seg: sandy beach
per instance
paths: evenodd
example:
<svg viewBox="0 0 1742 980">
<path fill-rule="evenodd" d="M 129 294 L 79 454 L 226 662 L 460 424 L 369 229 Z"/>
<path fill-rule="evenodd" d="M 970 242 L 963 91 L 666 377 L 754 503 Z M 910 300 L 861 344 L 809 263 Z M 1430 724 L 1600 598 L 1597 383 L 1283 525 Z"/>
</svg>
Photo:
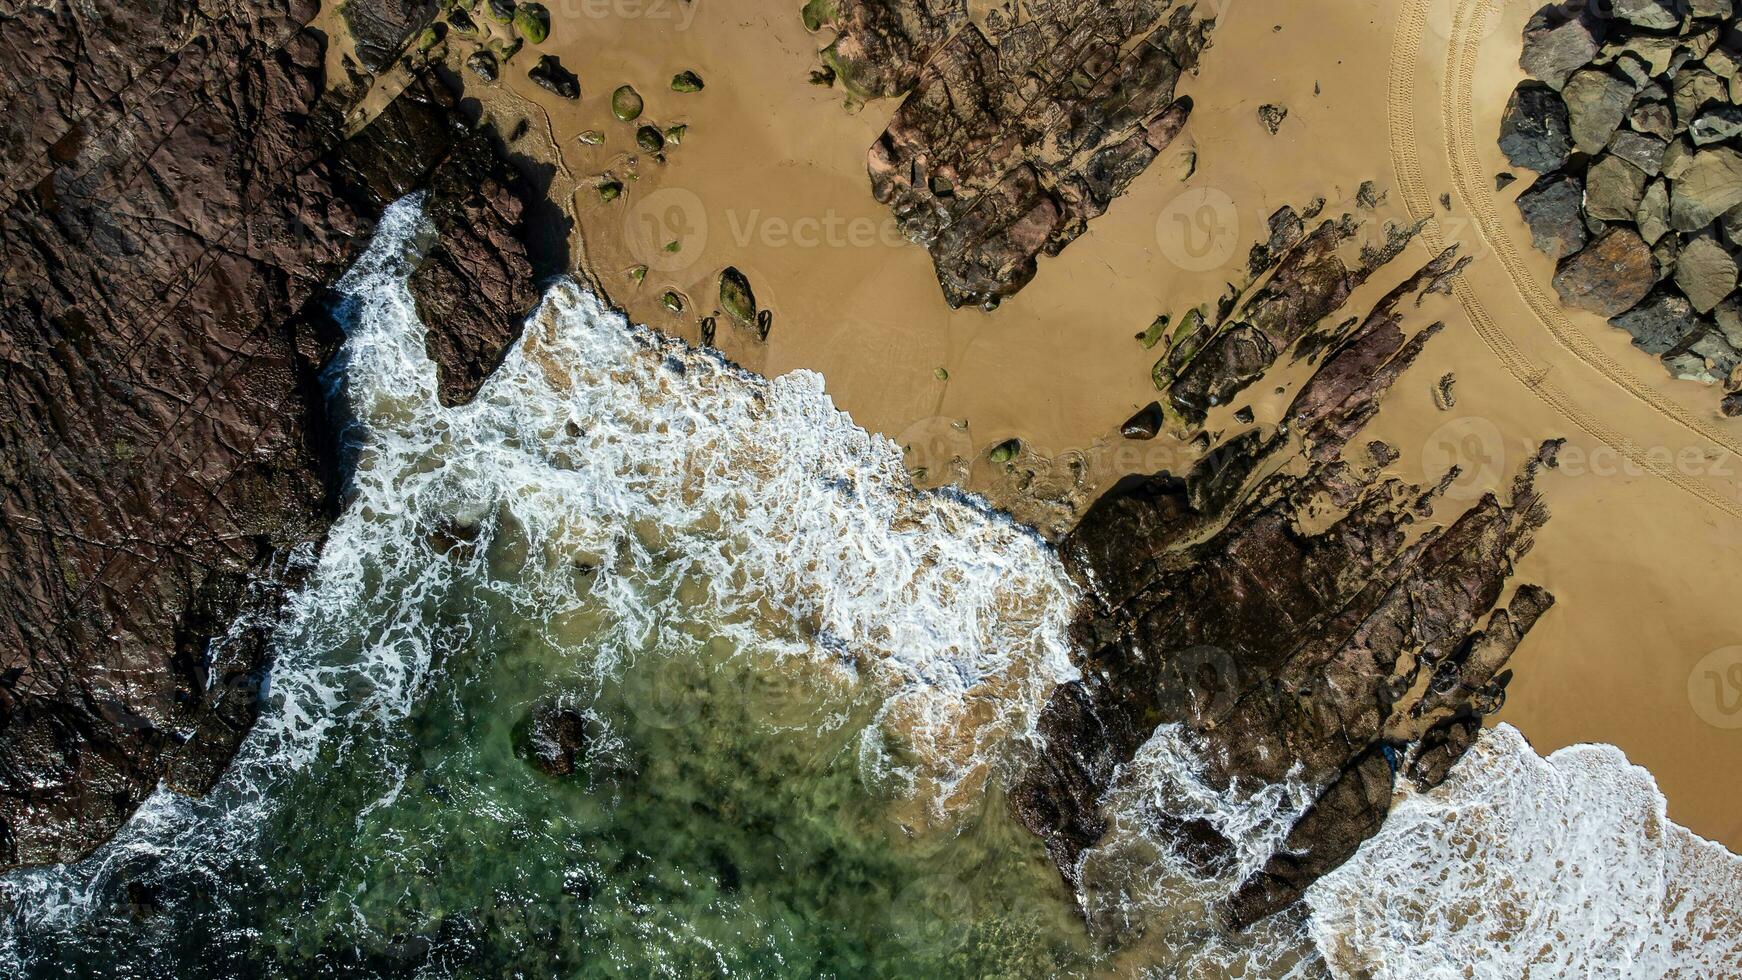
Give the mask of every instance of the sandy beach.
<svg viewBox="0 0 1742 980">
<path fill-rule="evenodd" d="M 1157 396 L 1148 376 L 1154 356 L 1133 339 L 1156 317 L 1214 302 L 1238 275 L 1270 212 L 1325 196 L 1330 216 L 1352 210 L 1364 180 L 1386 193 L 1369 222 L 1432 220 L 1405 258 L 1360 289 L 1344 314 L 1358 314 L 1440 246 L 1456 243 L 1475 259 L 1453 297 L 1433 296 L 1423 311 L 1447 326 L 1397 388 L 1368 433 L 1402 449 L 1398 475 L 1430 482 L 1458 463 L 1453 504 L 1507 488 L 1516 469 L 1543 439 L 1567 439 L 1560 469 L 1542 480 L 1554 517 L 1520 567 L 1520 579 L 1548 587 L 1560 600 L 1518 654 L 1504 719 L 1519 727 L 1541 753 L 1579 742 L 1612 742 L 1654 774 L 1670 801 L 1670 816 L 1700 834 L 1742 849 L 1735 771 L 1742 771 L 1742 727 L 1727 727 L 1721 688 L 1702 684 L 1713 653 L 1742 642 L 1742 609 L 1730 598 L 1742 555 L 1742 425 L 1718 418 L 1710 390 L 1674 379 L 1597 316 L 1560 310 L 1549 283 L 1553 262 L 1535 250 L 1512 202 L 1532 175 L 1496 192 L 1498 118 L 1517 79 L 1518 35 L 1535 5 L 1479 0 L 1227 1 L 1200 74 L 1181 84 L 1197 105 L 1183 135 L 1082 238 L 1040 265 L 1035 281 L 993 313 L 946 307 L 924 250 L 903 242 L 867 186 L 865 152 L 886 124 L 894 103 L 848 104 L 841 90 L 806 83 L 824 39 L 805 32 L 796 4 L 553 7 L 553 34 L 540 47 L 579 74 L 583 98 L 569 103 L 526 79 L 529 52 L 517 56 L 494 88 L 464 78 L 499 124 L 524 115 L 534 124 L 516 148 L 535 153 L 547 121 L 561 155 L 556 179 L 579 215 L 572 246 L 577 268 L 640 321 L 697 342 L 700 318 L 716 313 L 719 270 L 739 267 L 774 318 L 767 340 L 719 315 L 716 343 L 730 358 L 768 376 L 809 368 L 858 423 L 907 445 L 921 484 L 956 483 L 989 496 L 1052 535 L 1121 475 L 1178 467 L 1194 453 L 1168 436 L 1140 445 L 1120 438 L 1119 424 Z M 988 448 L 1019 437 L 1037 478 L 1020 487 L 985 459 Z M 635 129 L 685 127 L 661 164 L 635 148 Z M 611 91 L 632 84 L 646 103 L 633 125 L 611 117 Z M 1198 240 L 1182 242 L 1179 218 L 1208 206 L 1218 219 Z M 1274 137 L 1258 122 L 1257 107 L 1272 102 L 1290 110 Z M 673 92 L 670 78 L 687 69 L 708 83 L 700 93 Z M 1435 405 L 1435 382 L 1455 374 L 1456 407 Z M 607 179 L 623 184 L 622 196 L 606 202 L 596 188 Z M 1231 405 L 1211 416 L 1211 431 L 1231 428 Z M 681 296 L 682 313 L 667 309 L 666 292 Z M 1279 407 L 1254 402 L 1260 423 Z"/>
</svg>

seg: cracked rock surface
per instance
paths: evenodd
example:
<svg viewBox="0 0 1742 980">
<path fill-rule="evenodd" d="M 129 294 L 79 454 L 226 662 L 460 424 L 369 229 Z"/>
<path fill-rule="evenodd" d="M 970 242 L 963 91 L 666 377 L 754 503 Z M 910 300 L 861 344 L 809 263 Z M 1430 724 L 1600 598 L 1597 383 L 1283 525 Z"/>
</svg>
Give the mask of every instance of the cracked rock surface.
<svg viewBox="0 0 1742 980">
<path fill-rule="evenodd" d="M 948 304 L 993 307 L 1033 280 L 1039 255 L 1055 255 L 1081 234 L 1181 132 L 1192 110 L 1190 98 L 1175 98 L 1181 76 L 1195 69 L 1214 25 L 1192 5 L 1168 0 L 1054 0 L 999 4 L 975 19 L 966 0 L 814 0 L 804 9 L 808 25 L 835 35 L 821 55 L 827 70 L 855 98 L 906 97 L 868 156 L 874 197 L 890 207 L 905 237 L 929 250 Z"/>
<path fill-rule="evenodd" d="M 415 283 L 420 304 L 437 307 L 430 343 L 446 400 L 466 400 L 515 335 L 534 299 L 523 233 L 524 179 L 487 138 L 464 124 L 454 95 L 432 76 L 420 74 L 363 129 L 348 138 L 342 120 L 359 90 L 325 78 L 327 34 L 309 26 L 318 9 L 310 0 L 164 0 L 147 4 L 108 4 L 99 20 L 79 4 L 25 5 L 0 17 L 0 84 L 10 103 L 0 133 L 0 245 L 7 257 L 0 284 L 0 666 L 0 868 L 75 859 L 105 840 L 160 783 L 189 794 L 208 790 L 254 721 L 272 612 L 304 566 L 290 555 L 319 541 L 335 509 L 334 444 L 318 374 L 339 340 L 322 296 L 392 198 L 425 186 L 442 240 Z M 419 22 L 409 4 L 373 9 L 359 52 L 381 64 Z"/>
</svg>

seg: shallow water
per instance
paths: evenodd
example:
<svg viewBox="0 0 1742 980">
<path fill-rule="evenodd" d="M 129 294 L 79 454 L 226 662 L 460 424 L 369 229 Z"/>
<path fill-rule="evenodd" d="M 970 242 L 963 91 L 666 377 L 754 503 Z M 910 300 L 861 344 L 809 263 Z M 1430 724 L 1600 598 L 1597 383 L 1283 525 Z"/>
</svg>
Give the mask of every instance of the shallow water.
<svg viewBox="0 0 1742 980">
<path fill-rule="evenodd" d="M 329 381 L 347 416 L 353 473 L 344 514 L 281 621 L 262 719 L 217 790 L 199 802 L 161 793 L 89 861 L 0 878 L 0 967 L 28 975 L 220 977 L 291 974 L 463 976 L 1444 976 L 1482 957 L 1515 974 L 1557 976 L 1590 963 L 1696 977 L 1742 966 L 1729 899 L 1742 879 L 1738 858 L 1669 824 L 1650 778 L 1607 749 L 1542 761 L 1509 728 L 1487 735 L 1445 788 L 1404 799 L 1384 832 L 1295 911 L 1238 938 L 1211 928 L 1213 902 L 1271 853 L 1306 795 L 1303 786 L 1211 788 L 1197 780 L 1196 748 L 1173 729 L 1158 730 L 1107 799 L 1115 830 L 1083 859 L 1081 894 L 1069 894 L 1036 841 L 1010 818 L 1000 788 L 1028 747 L 1034 713 L 1070 668 L 1065 630 L 1077 597 L 1053 553 L 1037 537 L 970 497 L 913 490 L 895 444 L 867 434 L 834 408 L 814 373 L 767 381 L 621 320 L 573 283 L 555 283 L 515 350 L 471 407 L 441 409 L 404 276 L 427 235 L 415 197 L 392 207 L 368 254 L 340 285 L 348 341 Z M 1194 879 L 1151 830 L 1156 812 L 1204 816 L 1242 846 L 1214 879 Z M 548 777 L 523 758 L 530 712 L 554 701 L 586 716 L 586 739 L 575 776 Z"/>
</svg>

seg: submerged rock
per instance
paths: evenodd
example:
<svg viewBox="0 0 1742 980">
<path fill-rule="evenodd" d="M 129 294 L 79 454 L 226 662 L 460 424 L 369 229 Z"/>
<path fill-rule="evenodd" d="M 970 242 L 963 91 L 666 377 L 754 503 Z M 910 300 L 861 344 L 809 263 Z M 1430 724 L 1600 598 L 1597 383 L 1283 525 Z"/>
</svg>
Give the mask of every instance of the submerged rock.
<svg viewBox="0 0 1742 980">
<path fill-rule="evenodd" d="M 516 752 L 542 773 L 559 778 L 574 775 L 578 770 L 594 737 L 595 722 L 587 713 L 568 706 L 560 699 L 551 699 L 540 703 L 516 728 Z"/>
</svg>

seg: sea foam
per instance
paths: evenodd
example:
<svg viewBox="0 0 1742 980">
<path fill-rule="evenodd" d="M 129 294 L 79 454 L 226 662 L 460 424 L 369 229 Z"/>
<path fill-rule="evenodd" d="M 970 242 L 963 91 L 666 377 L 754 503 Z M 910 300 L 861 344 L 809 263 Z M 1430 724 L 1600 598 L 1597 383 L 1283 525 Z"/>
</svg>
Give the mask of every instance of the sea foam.
<svg viewBox="0 0 1742 980">
<path fill-rule="evenodd" d="M 693 655 L 711 631 L 738 648 L 820 664 L 882 703 L 861 741 L 865 776 L 891 782 L 929 819 L 946 819 L 1022 756 L 1036 712 L 1056 685 L 1074 679 L 1066 634 L 1078 597 L 1056 556 L 1038 537 L 969 496 L 915 491 L 897 446 L 852 424 L 809 371 L 768 380 L 627 321 L 574 280 L 557 280 L 500 368 L 468 406 L 444 408 L 407 277 L 431 233 L 415 196 L 389 207 L 369 248 L 338 286 L 346 341 L 328 376 L 351 461 L 344 510 L 320 553 L 289 556 L 310 573 L 281 616 L 261 719 L 217 789 L 200 801 L 158 791 L 110 843 L 81 864 L 15 873 L 0 881 L 9 914 L 0 926 L 0 965 L 18 973 L 63 930 L 79 930 L 145 861 L 234 880 L 285 781 L 410 714 L 443 658 L 486 645 L 487 617 L 468 615 L 464 596 L 481 591 L 513 605 L 554 649 L 572 648 L 583 629 L 605 675 L 643 657 Z M 1580 747 L 1540 759 L 1505 726 L 1484 734 L 1442 788 L 1403 797 L 1381 834 L 1309 892 L 1305 909 L 1237 940 L 1206 925 L 1216 898 L 1273 852 L 1308 794 L 1304 786 L 1217 788 L 1205 784 L 1189 738 L 1164 727 L 1123 771 L 1106 803 L 1114 831 L 1084 858 L 1082 906 L 1134 973 L 1217 970 L 1232 975 L 1466 976 L 1705 975 L 1742 972 L 1733 908 L 1742 860 L 1670 823 L 1651 778 L 1608 747 Z M 1238 844 L 1232 863 L 1198 878 L 1152 832 L 1160 816 L 1208 821 Z M 386 753 L 367 762 L 392 770 L 406 763 Z"/>
</svg>

